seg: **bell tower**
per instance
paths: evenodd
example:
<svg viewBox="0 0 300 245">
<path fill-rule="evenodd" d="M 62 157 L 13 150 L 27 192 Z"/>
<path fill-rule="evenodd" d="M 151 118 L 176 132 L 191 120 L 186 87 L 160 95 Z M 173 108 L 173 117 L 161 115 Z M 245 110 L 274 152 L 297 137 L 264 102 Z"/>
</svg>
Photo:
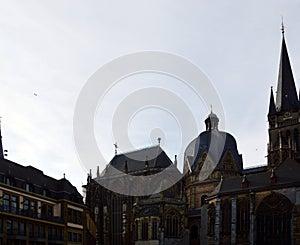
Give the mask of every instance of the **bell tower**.
<svg viewBox="0 0 300 245">
<path fill-rule="evenodd" d="M 283 162 L 286 158 L 295 159 L 300 156 L 299 140 L 300 120 L 300 105 L 294 80 L 284 35 L 284 27 L 282 23 L 282 44 L 281 49 L 279 70 L 277 87 L 276 102 L 274 100 L 273 89 L 271 88 L 268 117 L 269 127 L 268 162 L 268 167 L 272 168 L 276 167 Z"/>
</svg>

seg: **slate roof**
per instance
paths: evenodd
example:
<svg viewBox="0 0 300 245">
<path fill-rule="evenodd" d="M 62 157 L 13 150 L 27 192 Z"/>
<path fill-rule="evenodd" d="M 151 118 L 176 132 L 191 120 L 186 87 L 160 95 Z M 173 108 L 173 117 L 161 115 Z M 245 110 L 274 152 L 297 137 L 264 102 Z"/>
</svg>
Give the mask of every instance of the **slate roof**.
<svg viewBox="0 0 300 245">
<path fill-rule="evenodd" d="M 120 171 L 124 173 L 126 161 L 127 165 L 128 172 L 133 174 L 144 169 L 145 169 L 146 163 L 147 162 L 149 169 L 157 168 L 158 169 L 163 169 L 168 167 L 173 164 L 170 159 L 162 149 L 160 146 L 154 146 L 146 148 L 126 153 L 115 155 L 108 165 L 107 169 L 101 174 L 109 174 L 109 170 L 110 166 L 111 166 Z"/>
<path fill-rule="evenodd" d="M 249 192 L 250 190 L 254 192 L 266 189 L 274 189 L 291 186 L 295 187 L 296 186 L 300 186 L 300 163 L 294 160 L 288 159 L 278 166 L 279 167 L 275 170 L 275 174 L 277 177 L 277 182 L 270 184 L 270 177 L 273 171 L 269 170 L 252 174 L 248 174 L 246 177 L 248 181 L 248 188 L 242 188 L 242 184 L 243 176 L 222 179 L 216 187 L 208 199 L 218 196 L 229 195 L 227 194 Z"/>
<path fill-rule="evenodd" d="M 23 166 L 21 165 L 3 158 L 0 158 L 0 182 L 4 182 L 5 178 L 9 178 L 13 180 L 14 184 L 13 185 L 14 187 L 24 189 L 26 183 L 31 184 L 33 188 L 32 192 L 41 195 L 43 194 L 43 190 L 47 190 L 47 197 L 59 200 L 60 199 L 64 199 L 81 204 L 83 204 L 83 200 L 82 197 L 75 187 L 68 180 L 64 178 L 57 180 L 53 178 L 46 175 L 40 170 L 31 166 Z"/>
</svg>

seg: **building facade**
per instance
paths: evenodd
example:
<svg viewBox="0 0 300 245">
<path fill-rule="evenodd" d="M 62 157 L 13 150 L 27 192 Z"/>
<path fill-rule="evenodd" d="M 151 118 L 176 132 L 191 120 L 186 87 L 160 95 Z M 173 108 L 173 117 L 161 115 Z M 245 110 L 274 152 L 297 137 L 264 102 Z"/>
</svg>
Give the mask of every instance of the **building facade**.
<svg viewBox="0 0 300 245">
<path fill-rule="evenodd" d="M 0 142 L 1 147 L 0 158 L 0 245 L 42 245 L 65 244 L 94 244 L 93 231 L 94 230 L 93 223 L 88 214 L 84 205 L 82 197 L 74 186 L 65 178 L 57 180 L 45 175 L 42 171 L 31 166 L 23 166 L 4 158 L 2 146 L 2 142 Z"/>
</svg>

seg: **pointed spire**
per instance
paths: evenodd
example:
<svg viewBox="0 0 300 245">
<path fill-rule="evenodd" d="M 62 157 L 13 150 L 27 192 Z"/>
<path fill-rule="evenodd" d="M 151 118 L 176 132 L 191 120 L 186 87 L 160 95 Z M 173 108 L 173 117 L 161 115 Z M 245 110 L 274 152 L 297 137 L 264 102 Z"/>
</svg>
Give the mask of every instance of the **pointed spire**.
<svg viewBox="0 0 300 245">
<path fill-rule="evenodd" d="M 2 158 L 4 158 L 3 148 L 2 141 L 1 126 L 1 116 L 0 119 L 0 158 L 4 159 Z"/>
<path fill-rule="evenodd" d="M 100 177 L 100 173 L 99 166 L 97 166 L 97 178 Z"/>
<path fill-rule="evenodd" d="M 276 113 L 276 109 L 274 99 L 273 92 L 273 88 L 271 85 L 271 92 L 269 105 L 269 109 L 268 116 L 271 116 L 275 114 Z"/>
<path fill-rule="evenodd" d="M 177 169 L 177 155 L 175 155 L 174 164 L 174 165 Z"/>
<path fill-rule="evenodd" d="M 282 23 L 282 34 L 283 32 L 282 43 L 280 61 L 277 90 L 276 105 L 276 110 L 279 112 L 283 112 L 298 109 L 299 107 L 298 97 L 292 71 L 290 62 L 286 45 L 284 34 L 284 28 Z"/>
</svg>

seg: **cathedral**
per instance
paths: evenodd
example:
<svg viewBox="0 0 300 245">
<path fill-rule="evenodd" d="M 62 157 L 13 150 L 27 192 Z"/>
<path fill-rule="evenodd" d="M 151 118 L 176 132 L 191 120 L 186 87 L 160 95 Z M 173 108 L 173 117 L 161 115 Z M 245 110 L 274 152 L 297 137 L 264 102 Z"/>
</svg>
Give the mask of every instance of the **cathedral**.
<svg viewBox="0 0 300 245">
<path fill-rule="evenodd" d="M 173 162 L 159 146 L 155 146 L 127 154 L 116 154 L 101 174 L 97 170 L 97 175 L 94 179 L 90 173 L 85 187 L 86 193 L 86 203 L 91 217 L 95 222 L 97 229 L 96 236 L 97 244 L 124 245 L 134 244 L 138 245 L 147 244 L 159 245 L 178 244 L 206 244 L 210 245 L 233 244 L 269 245 L 290 244 L 300 244 L 300 160 L 299 141 L 300 119 L 300 105 L 286 44 L 284 30 L 282 30 L 282 41 L 276 98 L 271 90 L 269 109 L 267 116 L 269 125 L 268 162 L 266 166 L 248 169 L 244 169 L 242 156 L 238 150 L 235 138 L 231 134 L 218 130 L 219 117 L 211 112 L 205 120 L 206 131 L 200 133 L 186 148 L 184 159 L 184 166 L 189 168 L 186 175 L 178 182 L 166 190 L 146 196 L 137 196 L 123 195 L 112 191 L 99 184 L 103 178 L 108 178 L 116 185 L 124 185 L 120 174 L 111 174 L 110 169 L 117 168 L 119 173 L 134 176 L 154 176 L 167 168 L 173 169 L 174 175 L 178 174 L 176 157 Z M 130 154 L 138 154 L 142 157 L 138 160 L 133 160 Z M 148 160 L 149 155 L 155 156 Z"/>
</svg>

